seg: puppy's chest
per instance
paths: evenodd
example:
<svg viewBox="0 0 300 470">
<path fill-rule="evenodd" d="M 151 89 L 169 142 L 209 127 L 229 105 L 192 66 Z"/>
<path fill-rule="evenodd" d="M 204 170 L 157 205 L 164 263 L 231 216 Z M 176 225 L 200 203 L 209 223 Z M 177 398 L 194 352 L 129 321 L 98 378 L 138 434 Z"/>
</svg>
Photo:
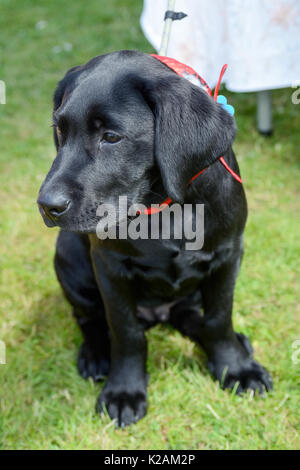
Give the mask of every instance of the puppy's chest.
<svg viewBox="0 0 300 470">
<path fill-rule="evenodd" d="M 151 298 L 166 299 L 171 300 L 175 298 L 192 294 L 197 288 L 202 279 L 206 277 L 210 272 L 218 263 L 217 257 L 215 252 L 210 253 L 200 252 L 195 253 L 187 252 L 179 252 L 178 254 L 167 257 L 159 257 L 154 254 L 139 261 L 132 261 L 131 269 L 137 289 L 137 296 L 142 299 Z"/>
</svg>

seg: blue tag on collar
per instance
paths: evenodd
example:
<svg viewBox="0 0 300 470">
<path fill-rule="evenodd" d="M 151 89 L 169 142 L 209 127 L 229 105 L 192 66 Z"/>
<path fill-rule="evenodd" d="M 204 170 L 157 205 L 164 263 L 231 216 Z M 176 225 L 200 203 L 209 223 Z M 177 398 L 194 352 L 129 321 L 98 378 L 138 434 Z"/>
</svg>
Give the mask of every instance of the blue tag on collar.
<svg viewBox="0 0 300 470">
<path fill-rule="evenodd" d="M 224 109 L 231 115 L 233 116 L 235 112 L 234 107 L 228 104 L 227 103 L 227 98 L 223 95 L 218 95 L 217 100 L 217 102 L 221 104 Z"/>
</svg>

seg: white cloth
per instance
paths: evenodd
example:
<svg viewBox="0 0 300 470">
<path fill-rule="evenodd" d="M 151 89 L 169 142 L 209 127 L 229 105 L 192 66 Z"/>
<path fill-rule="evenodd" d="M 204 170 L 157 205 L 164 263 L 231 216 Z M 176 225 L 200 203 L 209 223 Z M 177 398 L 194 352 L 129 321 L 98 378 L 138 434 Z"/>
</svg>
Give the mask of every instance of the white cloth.
<svg viewBox="0 0 300 470">
<path fill-rule="evenodd" d="M 167 55 L 187 64 L 195 69 L 207 82 L 210 87 L 215 87 L 221 68 L 225 62 L 229 65 L 223 80 L 229 90 L 238 92 L 255 91 L 293 86 L 300 82 L 300 0 L 176 0 L 175 11 L 187 13 L 187 17 L 172 24 L 169 46 Z M 164 0 L 144 0 L 144 7 L 141 19 L 141 25 L 146 37 L 156 50 L 159 50 L 163 28 L 163 21 L 168 2 Z"/>
</svg>

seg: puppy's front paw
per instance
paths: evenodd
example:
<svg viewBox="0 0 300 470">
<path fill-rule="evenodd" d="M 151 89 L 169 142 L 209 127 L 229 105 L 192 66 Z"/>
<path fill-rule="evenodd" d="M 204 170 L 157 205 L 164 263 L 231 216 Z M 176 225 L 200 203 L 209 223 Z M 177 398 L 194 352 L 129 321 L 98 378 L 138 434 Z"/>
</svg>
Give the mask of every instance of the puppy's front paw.
<svg viewBox="0 0 300 470">
<path fill-rule="evenodd" d="M 128 390 L 114 387 L 107 384 L 99 397 L 96 407 L 96 412 L 102 413 L 105 407 L 110 417 L 115 420 L 117 425 L 121 427 L 127 426 L 138 421 L 145 416 L 147 409 L 147 405 L 146 390 Z"/>
<path fill-rule="evenodd" d="M 218 379 L 223 389 L 227 388 L 232 389 L 236 388 L 236 394 L 240 394 L 249 390 L 262 394 L 266 391 L 270 391 L 273 387 L 272 380 L 267 370 L 260 364 L 253 360 L 253 349 L 247 337 L 240 333 L 236 333 L 235 338 L 229 342 L 225 342 L 221 344 L 213 358 L 208 364 L 209 369 L 214 376 Z"/>
<path fill-rule="evenodd" d="M 260 394 L 264 394 L 265 391 L 270 391 L 273 386 L 271 377 L 267 370 L 260 364 L 252 359 L 247 360 L 238 367 L 214 365 L 210 364 L 210 371 L 217 377 L 221 384 L 222 388 L 226 388 L 233 389 L 236 385 L 238 383 L 236 390 L 236 394 L 240 394 L 245 392 L 248 390 L 252 390 Z"/>
<path fill-rule="evenodd" d="M 108 375 L 109 369 L 109 359 L 104 357 L 99 353 L 92 350 L 88 344 L 84 342 L 79 349 L 77 365 L 79 373 L 84 379 L 91 377 L 95 381 L 100 381 L 104 379 Z"/>
</svg>

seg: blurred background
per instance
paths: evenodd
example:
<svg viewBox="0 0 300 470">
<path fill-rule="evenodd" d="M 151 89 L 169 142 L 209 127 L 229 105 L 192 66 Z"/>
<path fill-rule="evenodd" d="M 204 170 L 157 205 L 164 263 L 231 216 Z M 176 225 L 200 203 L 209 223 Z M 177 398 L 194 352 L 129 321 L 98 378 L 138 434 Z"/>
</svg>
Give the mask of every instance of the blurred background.
<svg viewBox="0 0 300 470">
<path fill-rule="evenodd" d="M 300 338 L 299 265 L 300 243 L 299 192 L 300 170 L 300 110 L 298 85 L 272 90 L 273 134 L 267 138 L 259 134 L 256 129 L 257 89 L 246 93 L 221 90 L 235 108 L 238 131 L 234 147 L 240 166 L 249 205 L 249 216 L 245 237 L 245 256 L 237 285 L 234 312 L 235 329 L 249 336 L 255 349 L 256 358 L 270 370 L 274 380 L 274 391 L 264 399 L 235 397 L 219 388 L 207 372 L 204 355 L 192 343 L 173 330 L 161 326 L 149 331 L 149 413 L 139 424 L 124 430 L 116 429 L 107 417 L 101 418 L 94 413 L 94 405 L 102 385 L 82 380 L 76 372 L 76 354 L 81 338 L 56 280 L 52 264 L 57 229 L 46 229 L 36 207 L 38 189 L 55 155 L 51 127 L 52 96 L 57 82 L 70 67 L 86 62 L 95 55 L 121 49 L 136 49 L 149 53 L 154 52 L 153 46 L 145 38 L 140 22 L 144 6 L 142 0 L 98 0 L 61 2 L 57 0 L 0 0 L 0 78 L 6 87 L 6 100 L 0 99 L 0 270 L 0 340 L 6 344 L 6 364 L 0 364 L 0 448 L 23 449 L 255 449 L 299 449 L 300 356 L 294 348 Z M 214 71 L 207 73 L 186 59 L 213 87 Z M 183 20 L 172 25 L 172 37 L 178 36 Z M 220 14 L 216 0 L 210 2 L 215 8 L 214 19 Z M 291 72 L 282 61 L 282 77 Z M 220 65 L 229 60 L 219 52 Z M 159 3 L 152 2 L 152 11 L 160 10 Z M 149 26 L 164 19 L 148 19 Z M 211 20 L 203 20 L 208 32 Z M 174 48 L 172 56 L 180 60 Z M 205 55 L 199 44 L 195 48 Z M 300 42 L 293 32 L 295 44 Z M 187 36 L 187 47 L 192 44 Z"/>
</svg>

